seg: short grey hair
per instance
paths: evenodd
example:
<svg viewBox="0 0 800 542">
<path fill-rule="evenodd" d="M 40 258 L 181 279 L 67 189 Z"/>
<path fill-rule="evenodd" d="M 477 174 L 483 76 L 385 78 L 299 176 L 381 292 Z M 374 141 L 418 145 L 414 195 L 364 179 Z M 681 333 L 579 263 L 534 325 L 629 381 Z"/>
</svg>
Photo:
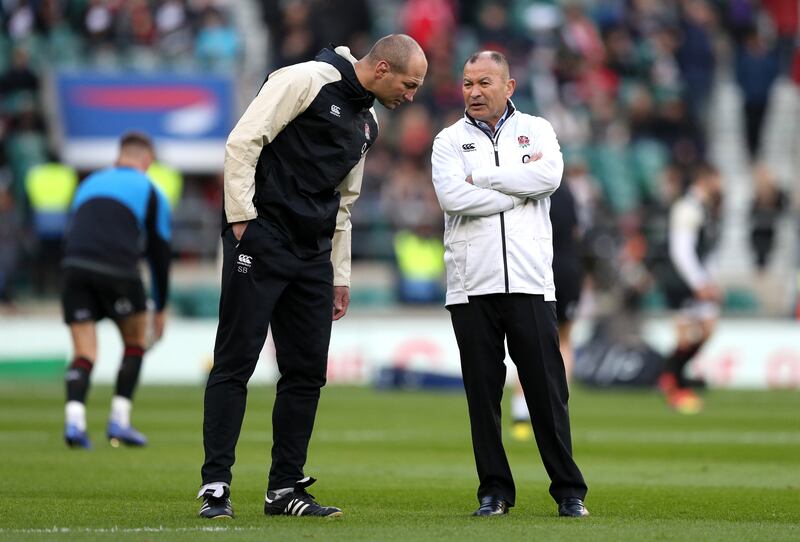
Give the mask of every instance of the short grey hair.
<svg viewBox="0 0 800 542">
<path fill-rule="evenodd" d="M 479 51 L 471 55 L 464 63 L 464 68 L 468 64 L 473 64 L 482 58 L 487 57 L 500 66 L 506 79 L 510 78 L 510 66 L 506 56 L 502 52 L 491 50 L 484 51 Z"/>
<path fill-rule="evenodd" d="M 407 71 L 410 60 L 415 53 L 424 54 L 419 44 L 411 37 L 405 34 L 390 34 L 378 40 L 364 58 L 373 66 L 382 60 L 387 62 L 393 70 L 404 73 Z"/>
</svg>

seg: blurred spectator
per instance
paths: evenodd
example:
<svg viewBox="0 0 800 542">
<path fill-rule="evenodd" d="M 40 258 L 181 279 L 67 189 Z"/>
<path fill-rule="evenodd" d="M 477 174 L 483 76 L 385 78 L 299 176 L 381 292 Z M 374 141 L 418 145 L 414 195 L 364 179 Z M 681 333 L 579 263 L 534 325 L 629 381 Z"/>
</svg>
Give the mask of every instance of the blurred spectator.
<svg viewBox="0 0 800 542">
<path fill-rule="evenodd" d="M 605 60 L 605 49 L 595 24 L 589 19 L 580 5 L 575 2 L 569 2 L 564 9 L 564 21 L 561 31 L 562 42 L 567 54 L 584 61 L 590 65 L 595 65 Z"/>
<path fill-rule="evenodd" d="M 310 0 L 288 0 L 284 2 L 274 1 L 265 3 L 265 15 L 267 23 L 270 27 L 270 33 L 272 41 L 273 65 L 277 67 L 288 65 L 313 59 L 317 51 L 324 45 L 314 34 L 312 29 Z"/>
<path fill-rule="evenodd" d="M 800 45 L 798 45 L 795 50 L 793 59 L 791 77 L 795 84 L 800 88 Z"/>
<path fill-rule="evenodd" d="M 424 225 L 413 230 L 404 229 L 396 233 L 394 237 L 394 249 L 397 266 L 397 299 L 403 303 L 441 303 L 445 298 L 444 279 L 445 275 L 444 252 L 444 247 L 439 230 Z"/>
<path fill-rule="evenodd" d="M 455 31 L 456 23 L 455 2 L 451 0 L 407 0 L 402 8 L 400 16 L 401 24 L 401 30 L 416 40 L 427 54 L 434 54 L 436 49 L 432 45 L 441 41 L 439 37 L 451 34 Z"/>
<path fill-rule="evenodd" d="M 773 246 L 777 221 L 787 207 L 788 198 L 784 191 L 777 186 L 775 178 L 770 169 L 764 164 L 759 164 L 754 170 L 755 182 L 754 195 L 751 207 L 750 220 L 750 239 L 755 258 L 757 269 L 761 274 L 765 271 Z"/>
<path fill-rule="evenodd" d="M 416 159 L 427 158 L 426 153 L 430 152 L 433 139 L 433 127 L 430 113 L 424 107 L 416 105 L 411 105 L 404 110 L 401 117 L 399 125 L 399 138 L 397 142 L 401 155 Z"/>
<path fill-rule="evenodd" d="M 0 188 L 0 306 L 10 306 L 14 300 L 13 289 L 20 249 L 23 227 L 22 215 L 14 200 L 13 195 L 5 183 Z"/>
<path fill-rule="evenodd" d="M 762 4 L 770 17 L 775 27 L 778 53 L 781 74 L 786 74 L 790 72 L 800 29 L 800 2 L 792 0 L 762 0 Z"/>
<path fill-rule="evenodd" d="M 703 131 L 706 125 L 707 107 L 713 82 L 715 65 L 715 54 L 713 48 L 714 13 L 706 0 L 683 0 L 682 4 L 683 12 L 680 29 L 681 34 L 680 43 L 676 52 L 676 57 L 684 83 L 683 94 L 692 121 Z"/>
<path fill-rule="evenodd" d="M 203 16 L 203 23 L 197 35 L 195 46 L 195 53 L 200 67 L 206 69 L 233 70 L 240 51 L 240 45 L 238 36 L 234 28 L 226 24 L 222 15 L 217 9 L 209 8 Z"/>
<path fill-rule="evenodd" d="M 622 26 L 617 26 L 608 30 L 604 38 L 604 42 L 607 53 L 607 66 L 611 70 L 621 79 L 626 83 L 632 83 L 641 78 L 644 74 L 642 70 L 642 62 L 640 58 L 640 54 L 637 50 L 636 45 L 628 29 Z"/>
<path fill-rule="evenodd" d="M 756 28 L 752 27 L 746 32 L 742 45 L 736 50 L 736 78 L 743 95 L 746 133 L 747 148 L 751 159 L 755 159 L 760 149 L 763 123 L 769 102 L 770 92 L 779 72 L 779 68 L 777 50 L 767 44 L 765 39 Z"/>
<path fill-rule="evenodd" d="M 140 46 L 149 47 L 155 43 L 157 35 L 157 30 L 153 15 L 149 5 L 148 0 L 129 0 L 122 6 L 119 18 L 117 19 L 116 34 L 117 43 L 121 49 Z"/>
<path fill-rule="evenodd" d="M 39 90 L 39 77 L 30 66 L 29 62 L 30 58 L 29 54 L 23 47 L 18 47 L 13 50 L 11 64 L 7 70 L 0 77 L 0 96 L 6 103 L 4 108 L 15 108 L 9 101 L 14 100 L 19 93 L 26 92 L 34 94 Z"/>
<path fill-rule="evenodd" d="M 30 37 L 34 33 L 36 24 L 36 15 L 34 11 L 34 2 L 19 1 L 11 3 L 5 27 L 8 36 L 17 42 L 23 41 Z"/>
<path fill-rule="evenodd" d="M 381 196 L 381 204 L 384 212 L 392 224 L 397 230 L 410 229 L 426 226 L 434 226 L 443 227 L 440 208 L 430 181 L 428 170 L 423 168 L 419 163 L 409 157 L 403 157 L 388 173 L 388 180 L 385 184 Z"/>
<path fill-rule="evenodd" d="M 115 2 L 104 0 L 89 0 L 86 6 L 83 17 L 83 31 L 91 51 L 97 47 L 110 46 L 114 38 L 114 21 L 119 2 Z"/>
<path fill-rule="evenodd" d="M 41 116 L 36 110 L 35 98 L 26 93 L 19 96 L 13 107 L 18 110 L 8 120 L 8 135 L 5 139 L 5 150 L 13 176 L 12 190 L 17 201 L 23 201 L 25 178 L 31 168 L 47 160 L 47 145 L 44 134 L 44 124 Z"/>
<path fill-rule="evenodd" d="M 680 68 L 676 59 L 676 54 L 679 44 L 679 39 L 675 29 L 668 26 L 661 26 L 650 35 L 645 43 L 650 63 L 649 82 L 651 83 L 656 100 L 660 101 L 681 95 L 683 85 Z"/>
<path fill-rule="evenodd" d="M 32 167 L 25 178 L 25 187 L 31 209 L 36 240 L 34 274 L 36 278 L 35 287 L 39 294 L 48 293 L 56 291 L 61 257 L 62 242 L 65 233 L 70 204 L 78 182 L 77 174 L 73 168 L 56 162 L 51 162 Z"/>
<path fill-rule="evenodd" d="M 736 47 L 740 46 L 744 41 L 749 31 L 756 26 L 758 13 L 756 0 L 727 0 L 723 5 L 723 21 Z"/>
<path fill-rule="evenodd" d="M 179 171 L 161 162 L 153 161 L 146 172 L 146 174 L 151 180 L 161 191 L 166 198 L 171 210 L 175 209 L 181 199 L 183 188 L 183 176 Z"/>
<path fill-rule="evenodd" d="M 510 55 L 513 37 L 509 30 L 508 13 L 506 7 L 500 3 L 496 2 L 487 2 L 480 8 L 477 30 L 477 36 L 479 44 L 479 49 L 504 51 Z"/>
<path fill-rule="evenodd" d="M 312 28 L 320 43 L 325 46 L 331 43 L 338 45 L 348 45 L 354 55 L 359 58 L 368 52 L 371 42 L 370 29 L 373 18 L 373 11 L 369 0 L 314 0 L 312 4 L 314 11 L 312 19 Z"/>
</svg>

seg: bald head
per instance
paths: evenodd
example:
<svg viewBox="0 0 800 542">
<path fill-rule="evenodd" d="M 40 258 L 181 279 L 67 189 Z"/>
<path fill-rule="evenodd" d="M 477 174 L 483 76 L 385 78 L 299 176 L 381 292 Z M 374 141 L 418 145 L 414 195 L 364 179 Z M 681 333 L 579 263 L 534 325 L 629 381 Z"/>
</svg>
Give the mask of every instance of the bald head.
<svg viewBox="0 0 800 542">
<path fill-rule="evenodd" d="M 510 69 L 508 61 L 505 55 L 497 51 L 486 50 L 488 51 L 480 51 L 475 53 L 468 58 L 465 63 L 465 67 L 470 64 L 474 64 L 484 59 L 492 61 L 500 67 L 501 73 L 505 80 L 510 79 Z"/>
<path fill-rule="evenodd" d="M 372 67 L 382 60 L 385 61 L 395 70 L 402 73 L 406 72 L 412 59 L 421 57 L 424 58 L 424 54 L 421 47 L 414 39 L 407 35 L 403 34 L 392 34 L 379 39 L 364 58 Z"/>
<path fill-rule="evenodd" d="M 417 90 L 422 86 L 427 70 L 427 61 L 423 50 L 412 37 L 402 34 L 393 34 L 384 37 L 377 41 L 367 55 L 355 64 L 356 76 L 364 87 L 373 94 L 379 102 L 389 109 L 394 109 L 403 103 L 412 101 Z"/>
</svg>

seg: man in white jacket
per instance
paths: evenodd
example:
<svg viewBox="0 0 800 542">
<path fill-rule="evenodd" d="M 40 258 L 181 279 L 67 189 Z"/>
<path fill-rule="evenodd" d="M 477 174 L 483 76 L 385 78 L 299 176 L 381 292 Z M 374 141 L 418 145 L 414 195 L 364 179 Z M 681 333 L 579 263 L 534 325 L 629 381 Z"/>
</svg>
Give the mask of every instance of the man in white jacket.
<svg viewBox="0 0 800 542">
<path fill-rule="evenodd" d="M 579 517 L 589 515 L 583 503 L 587 490 L 582 474 L 573 460 L 567 403 L 568 391 L 558 339 L 552 266 L 552 229 L 549 217 L 549 196 L 559 187 L 564 163 L 556 136 L 548 121 L 516 111 L 510 99 L 515 88 L 506 58 L 499 52 L 483 51 L 472 55 L 464 65 L 463 94 L 466 108 L 465 117 L 441 132 L 434 141 L 432 157 L 433 184 L 445 216 L 446 305 L 449 310 L 459 349 L 471 424 L 473 447 L 479 479 L 477 516 L 505 515 L 515 502 L 515 487 L 501 438 L 501 397 L 506 378 L 504 342 L 507 338 L 508 350 L 517 368 L 532 418 L 540 454 L 551 481 L 550 490 L 561 516 Z"/>
</svg>

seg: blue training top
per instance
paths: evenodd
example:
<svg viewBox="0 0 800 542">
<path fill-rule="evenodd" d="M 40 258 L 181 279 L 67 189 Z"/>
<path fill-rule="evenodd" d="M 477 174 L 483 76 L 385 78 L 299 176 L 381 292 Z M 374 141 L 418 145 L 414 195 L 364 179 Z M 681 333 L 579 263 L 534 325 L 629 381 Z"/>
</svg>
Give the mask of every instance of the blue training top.
<svg viewBox="0 0 800 542">
<path fill-rule="evenodd" d="M 171 237 L 170 212 L 166 196 L 142 173 L 129 167 L 115 167 L 96 172 L 88 177 L 80 184 L 73 200 L 65 241 L 63 266 L 68 267 L 79 267 L 111 275 L 125 277 L 138 277 L 137 265 L 140 257 L 147 256 L 152 275 L 152 294 L 157 310 L 162 310 L 167 300 L 170 251 L 169 242 Z"/>
</svg>

